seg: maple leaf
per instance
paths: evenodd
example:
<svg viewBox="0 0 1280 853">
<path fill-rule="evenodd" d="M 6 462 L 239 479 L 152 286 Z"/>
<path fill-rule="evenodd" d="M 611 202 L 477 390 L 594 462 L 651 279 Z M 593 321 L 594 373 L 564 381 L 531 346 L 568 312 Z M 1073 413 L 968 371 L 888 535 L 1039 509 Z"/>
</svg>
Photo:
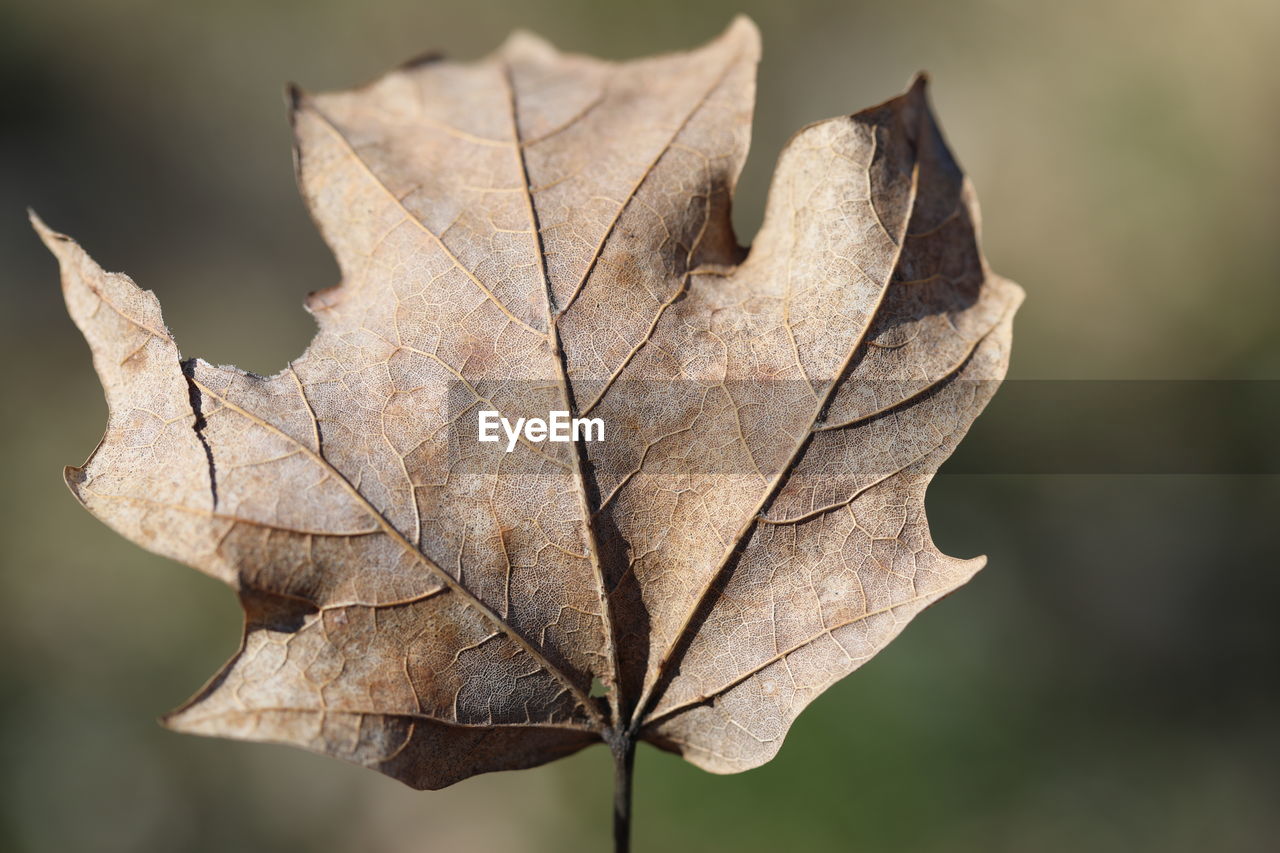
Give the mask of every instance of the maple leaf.
<svg viewBox="0 0 1280 853">
<path fill-rule="evenodd" d="M 477 64 L 413 63 L 353 92 L 291 96 L 300 187 L 343 272 L 342 284 L 307 299 L 320 328 L 307 352 L 270 378 L 180 357 L 153 294 L 99 268 L 77 244 L 32 219 L 60 263 L 67 306 L 88 342 L 110 406 L 108 431 L 86 465 L 65 472 L 72 491 L 90 511 L 132 541 L 219 578 L 238 591 L 246 616 L 242 649 L 199 694 L 165 720 L 178 731 L 289 743 L 369 766 L 418 788 L 439 788 L 479 772 L 535 766 L 604 740 L 620 766 L 619 811 L 625 813 L 634 743 L 643 739 L 716 773 L 746 770 L 773 757 L 794 717 L 823 690 L 873 656 L 919 611 L 965 582 L 983 563 L 943 556 L 928 536 L 924 489 L 1003 378 L 1019 287 L 990 273 L 979 250 L 974 194 L 944 143 L 926 102 L 924 79 L 883 105 L 801 129 L 776 166 L 764 224 L 749 253 L 736 244 L 729 205 L 747 148 L 759 35 L 743 18 L 715 41 L 696 51 L 618 64 L 562 53 L 523 33 Z M 477 441 L 476 418 L 484 410 L 515 423 L 559 411 L 602 421 L 605 439 L 550 442 L 527 430 L 506 444 Z"/>
</svg>

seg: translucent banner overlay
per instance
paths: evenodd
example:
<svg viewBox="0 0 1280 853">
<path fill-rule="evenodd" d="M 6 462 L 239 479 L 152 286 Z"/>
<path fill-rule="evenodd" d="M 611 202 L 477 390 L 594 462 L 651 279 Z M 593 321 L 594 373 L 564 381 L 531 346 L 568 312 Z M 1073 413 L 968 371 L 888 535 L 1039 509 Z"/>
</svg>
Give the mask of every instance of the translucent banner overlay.
<svg viewBox="0 0 1280 853">
<path fill-rule="evenodd" d="M 876 432 L 875 446 L 894 455 L 898 444 L 925 451 L 933 440 L 922 433 L 921 424 L 937 424 L 946 433 L 950 416 L 997 391 L 941 471 L 945 474 L 1175 474 L 1280 475 L 1280 380 L 1006 380 L 995 390 L 984 380 L 955 379 L 936 384 L 908 381 L 846 382 L 816 423 L 820 430 Z M 679 457 L 682 472 L 742 474 L 743 456 L 732 439 L 737 422 L 754 447 L 769 448 L 783 465 L 796 436 L 803 436 L 815 401 L 824 391 L 793 380 L 711 382 L 674 381 L 576 382 L 569 416 L 603 420 L 604 438 L 580 443 L 589 460 L 652 441 L 662 445 L 662 455 Z M 500 379 L 452 383 L 445 396 L 442 426 L 453 458 L 475 458 L 474 454 L 533 452 L 562 460 L 572 444 L 550 440 L 553 429 L 522 431 L 514 446 L 498 417 L 515 430 L 519 419 L 565 420 L 562 391 L 553 381 Z M 487 417 L 489 443 L 478 443 L 481 411 L 497 413 Z M 597 437 L 584 427 L 578 435 Z"/>
</svg>

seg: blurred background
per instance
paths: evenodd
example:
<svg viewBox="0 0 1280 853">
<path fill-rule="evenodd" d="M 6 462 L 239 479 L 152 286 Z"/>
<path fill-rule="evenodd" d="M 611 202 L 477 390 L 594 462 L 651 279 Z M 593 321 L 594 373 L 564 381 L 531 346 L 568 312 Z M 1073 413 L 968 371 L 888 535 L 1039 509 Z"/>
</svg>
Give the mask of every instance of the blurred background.
<svg viewBox="0 0 1280 853">
<path fill-rule="evenodd" d="M 352 86 L 426 49 L 477 58 L 518 26 L 538 31 L 563 48 L 619 59 L 697 45 L 745 10 L 761 25 L 765 47 L 753 147 L 734 215 L 745 243 L 758 227 L 767 180 L 782 143 L 801 124 L 865 107 L 898 92 L 918 68 L 931 71 L 940 118 L 983 203 L 987 253 L 994 268 L 1024 284 L 1029 297 L 1018 318 L 1012 375 L 1020 379 L 1280 380 L 1280 72 L 1280 5 L 1271 0 L 1018 2 L 1014 1 L 601 3 L 594 0 L 417 0 L 199 3 L 152 0 L 7 0 L 0 9 L 0 399 L 0 602 L 0 849 L 20 851 L 591 851 L 608 847 L 608 755 L 597 747 L 542 769 L 478 777 L 441 792 L 416 793 L 374 773 L 286 748 L 175 736 L 153 721 L 192 693 L 236 647 L 241 619 L 233 595 L 215 581 L 134 548 L 77 507 L 60 480 L 61 466 L 81 463 L 102 433 L 106 412 L 85 346 L 62 309 L 54 264 L 25 223 L 25 205 L 79 240 L 107 269 L 124 270 L 159 295 L 183 353 L 270 374 L 303 349 L 314 329 L 299 302 L 338 274 L 295 192 L 281 89 L 291 79 L 312 90 Z M 989 554 L 989 568 L 802 715 L 776 761 L 743 775 L 717 778 L 644 746 L 637 759 L 637 850 L 1070 851 L 1264 851 L 1280 836 L 1275 527 L 1280 491 L 1274 465 L 1223 473 L 1005 472 L 980 419 L 963 472 L 942 471 L 929 496 L 935 539 L 951 555 Z M 1107 436 L 1106 410 L 1038 413 Z"/>
</svg>

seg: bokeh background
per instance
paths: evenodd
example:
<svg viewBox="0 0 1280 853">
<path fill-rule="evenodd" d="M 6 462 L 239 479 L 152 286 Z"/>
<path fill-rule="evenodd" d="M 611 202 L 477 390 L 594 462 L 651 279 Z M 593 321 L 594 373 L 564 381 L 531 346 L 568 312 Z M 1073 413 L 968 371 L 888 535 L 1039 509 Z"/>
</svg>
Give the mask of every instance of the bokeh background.
<svg viewBox="0 0 1280 853">
<path fill-rule="evenodd" d="M 361 83 L 398 61 L 434 48 L 463 59 L 487 53 L 515 26 L 536 30 L 566 49 L 622 58 L 692 46 L 716 34 L 738 10 L 754 16 L 766 40 L 754 141 L 735 216 L 745 243 L 758 225 L 768 176 L 783 141 L 803 123 L 865 107 L 899 91 L 918 68 L 931 70 L 940 117 L 983 202 L 987 252 L 995 268 L 1025 284 L 1029 297 L 1016 323 L 1015 378 L 1280 380 L 1280 71 L 1280 5 L 1271 0 L 1081 0 L 1071 3 L 935 0 L 885 3 L 536 0 L 196 2 L 149 0 L 7 0 L 0 9 L 0 479 L 0 849 L 19 851 L 586 851 L 608 846 L 608 756 L 599 748 L 538 770 L 480 776 L 438 793 L 416 793 L 374 773 L 281 747 L 179 737 L 153 721 L 185 698 L 235 649 L 240 621 L 234 596 L 212 580 L 134 548 L 79 509 L 61 484 L 60 466 L 85 459 L 106 419 L 86 348 L 61 308 L 54 264 L 24 222 L 26 204 L 81 241 L 102 263 L 157 291 L 183 352 L 270 374 L 303 349 L 313 330 L 300 298 L 338 275 L 295 193 L 281 89 L 288 79 L 315 90 Z M 1077 851 L 1263 851 L 1280 838 L 1275 526 L 1280 484 L 1261 467 L 1254 474 L 987 473 L 971 457 L 963 474 L 943 472 L 929 495 L 935 537 L 948 554 L 989 554 L 989 568 L 801 716 L 777 760 L 747 774 L 719 778 L 643 746 L 637 765 L 638 850 Z M 1106 435 L 1107 411 L 1047 415 Z"/>
</svg>

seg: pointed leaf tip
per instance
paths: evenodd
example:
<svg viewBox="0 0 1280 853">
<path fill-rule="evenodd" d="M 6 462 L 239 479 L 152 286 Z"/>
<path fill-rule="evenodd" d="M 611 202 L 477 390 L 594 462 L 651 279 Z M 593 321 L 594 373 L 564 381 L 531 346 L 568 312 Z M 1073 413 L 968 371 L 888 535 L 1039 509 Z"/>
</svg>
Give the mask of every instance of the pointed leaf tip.
<svg viewBox="0 0 1280 853">
<path fill-rule="evenodd" d="M 296 83 L 290 81 L 285 84 L 284 89 L 284 94 L 285 102 L 291 114 L 300 109 L 307 98 L 307 93 Z"/>
<path fill-rule="evenodd" d="M 740 13 L 733 18 L 725 31 L 724 36 L 750 39 L 758 45 L 762 39 L 761 31 L 758 26 L 750 16 Z"/>
<path fill-rule="evenodd" d="M 515 29 L 507 38 L 498 50 L 500 55 L 513 59 L 548 61 L 560 53 L 550 41 L 530 31 L 523 29 Z"/>
<path fill-rule="evenodd" d="M 29 222 L 46 247 L 56 256 L 60 256 L 62 244 L 74 242 L 70 237 L 49 227 L 33 208 L 28 207 L 27 210 Z"/>
</svg>

